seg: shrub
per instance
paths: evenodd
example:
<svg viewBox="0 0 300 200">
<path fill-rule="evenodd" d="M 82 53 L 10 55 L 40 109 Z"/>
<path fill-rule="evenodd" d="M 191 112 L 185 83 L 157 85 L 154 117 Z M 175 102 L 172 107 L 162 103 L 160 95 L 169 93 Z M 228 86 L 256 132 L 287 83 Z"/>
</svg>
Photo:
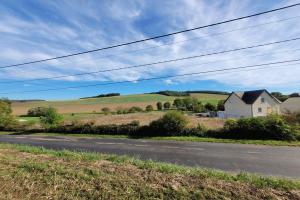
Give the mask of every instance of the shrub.
<svg viewBox="0 0 300 200">
<path fill-rule="evenodd" d="M 128 109 L 129 108 L 118 108 L 116 112 L 118 114 L 126 114 L 130 113 L 143 112 L 143 109 L 139 107 L 135 106 L 132 107 Z"/>
<path fill-rule="evenodd" d="M 164 109 L 168 110 L 168 108 L 169 110 L 171 106 L 170 102 L 165 102 L 163 105 Z"/>
<path fill-rule="evenodd" d="M 128 111 L 130 113 L 143 112 L 143 109 L 139 107 L 135 106 L 131 107 Z"/>
<path fill-rule="evenodd" d="M 116 113 L 119 114 L 125 114 L 125 111 L 127 113 L 126 109 L 122 108 L 117 108 Z"/>
<path fill-rule="evenodd" d="M 49 128 L 57 126 L 61 121 L 62 123 L 63 117 L 63 116 L 57 113 L 56 109 L 51 107 L 48 107 L 44 115 L 40 117 L 41 121 L 41 124 L 44 128 L 49 129 Z"/>
<path fill-rule="evenodd" d="M 199 124 L 195 127 L 189 128 L 185 128 L 185 129 L 182 134 L 182 136 L 193 136 L 202 137 L 206 136 L 206 134 L 208 130 L 203 124 Z"/>
<path fill-rule="evenodd" d="M 204 112 L 204 107 L 200 101 L 197 105 L 193 106 L 193 112 L 197 113 Z"/>
<path fill-rule="evenodd" d="M 163 106 L 161 102 L 157 102 L 156 107 L 157 105 L 157 110 L 162 110 Z"/>
<path fill-rule="evenodd" d="M 217 110 L 220 111 L 224 111 L 225 110 L 224 103 L 226 101 L 222 100 L 219 100 L 217 106 Z"/>
<path fill-rule="evenodd" d="M 32 108 L 28 110 L 27 115 L 27 116 L 34 117 L 38 117 L 45 116 L 45 112 L 46 113 L 48 108 L 46 107 L 34 107 L 36 108 Z"/>
<path fill-rule="evenodd" d="M 102 112 L 106 115 L 107 115 L 111 112 L 110 108 L 106 107 L 105 107 L 101 109 Z"/>
<path fill-rule="evenodd" d="M 205 106 L 204 106 L 207 111 L 216 111 L 216 106 L 215 105 L 210 103 L 206 103 Z"/>
<path fill-rule="evenodd" d="M 183 132 L 187 125 L 188 121 L 186 117 L 181 113 L 176 111 L 172 111 L 165 114 L 165 115 L 157 120 L 151 122 L 149 126 L 150 130 L 152 131 L 151 133 L 152 137 L 153 135 L 170 136 L 179 135 Z"/>
<path fill-rule="evenodd" d="M 93 123 L 85 123 L 87 124 L 76 123 L 68 125 L 60 125 L 51 127 L 46 131 L 51 132 L 59 132 L 69 134 L 67 133 L 74 134 L 91 134 L 112 135 L 134 135 L 134 133 L 136 133 L 139 128 L 139 121 L 132 121 L 131 123 L 127 124 L 118 125 L 114 124 L 108 125 L 98 125 L 98 126 Z"/>
<path fill-rule="evenodd" d="M 295 140 L 295 135 L 291 127 L 278 115 L 270 115 L 266 117 L 244 118 L 236 120 L 230 119 L 225 122 L 224 128 L 222 132 L 217 136 L 220 137 L 238 139 L 264 139 L 287 140 Z"/>
<path fill-rule="evenodd" d="M 294 126 L 300 125 L 300 112 L 295 112 L 293 113 L 289 112 L 285 114 L 284 113 L 283 117 L 286 122 L 291 125 Z"/>
<path fill-rule="evenodd" d="M 176 98 L 173 103 L 173 107 L 174 106 L 178 109 L 180 109 L 184 107 L 184 104 L 183 99 L 179 98 Z"/>
<path fill-rule="evenodd" d="M 0 100 L 0 130 L 3 130 L 8 128 L 16 123 L 16 122 L 13 116 L 12 115 L 12 111 L 11 107 L 10 102 L 4 100 Z"/>
<path fill-rule="evenodd" d="M 236 129 L 238 125 L 237 120 L 235 119 L 229 118 L 231 119 L 227 119 L 224 124 L 224 129 L 228 131 L 230 131 L 232 129 Z"/>
<path fill-rule="evenodd" d="M 145 110 L 148 112 L 150 112 L 154 110 L 152 105 L 147 105 Z"/>
</svg>

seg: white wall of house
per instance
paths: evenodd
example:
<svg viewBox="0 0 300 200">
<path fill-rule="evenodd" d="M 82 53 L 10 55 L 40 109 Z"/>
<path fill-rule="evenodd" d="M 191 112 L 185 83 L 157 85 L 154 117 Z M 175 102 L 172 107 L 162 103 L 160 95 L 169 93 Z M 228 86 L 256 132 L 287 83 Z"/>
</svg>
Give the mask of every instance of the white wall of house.
<svg viewBox="0 0 300 200">
<path fill-rule="evenodd" d="M 253 117 L 263 116 L 267 116 L 268 114 L 275 113 L 279 114 L 280 112 L 280 104 L 266 92 L 263 92 L 252 105 Z"/>
<path fill-rule="evenodd" d="M 224 105 L 225 109 L 225 117 L 228 118 L 235 118 L 248 117 L 252 117 L 251 105 L 248 105 L 243 102 L 239 97 L 234 94 L 232 95 L 231 95 L 225 103 Z"/>
<path fill-rule="evenodd" d="M 289 112 L 300 112 L 300 97 L 292 97 L 288 99 L 281 104 L 281 111 L 282 113 Z"/>
</svg>

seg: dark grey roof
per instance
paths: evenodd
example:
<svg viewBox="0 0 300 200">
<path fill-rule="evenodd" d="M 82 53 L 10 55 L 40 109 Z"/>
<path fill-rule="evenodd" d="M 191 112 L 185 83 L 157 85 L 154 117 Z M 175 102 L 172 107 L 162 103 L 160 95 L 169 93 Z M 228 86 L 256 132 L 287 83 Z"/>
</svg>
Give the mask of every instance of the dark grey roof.
<svg viewBox="0 0 300 200">
<path fill-rule="evenodd" d="M 247 104 L 253 104 L 263 92 L 265 92 L 270 95 L 273 99 L 279 103 L 281 103 L 281 102 L 271 95 L 267 90 L 263 89 L 261 90 L 257 90 L 241 92 L 235 92 L 231 93 L 234 94 L 240 98 L 241 100 Z M 231 95 L 228 97 L 229 98 Z M 227 99 L 226 100 L 227 102 Z"/>
<path fill-rule="evenodd" d="M 267 90 L 254 90 L 252 91 L 247 91 L 243 92 L 243 96 L 242 94 L 241 98 L 246 104 L 253 104 L 262 93 L 266 91 Z"/>
</svg>

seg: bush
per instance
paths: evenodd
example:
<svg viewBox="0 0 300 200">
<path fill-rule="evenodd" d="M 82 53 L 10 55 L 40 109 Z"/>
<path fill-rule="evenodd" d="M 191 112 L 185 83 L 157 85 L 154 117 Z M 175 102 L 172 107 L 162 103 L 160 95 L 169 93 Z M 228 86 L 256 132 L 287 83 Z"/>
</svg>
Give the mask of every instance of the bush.
<svg viewBox="0 0 300 200">
<path fill-rule="evenodd" d="M 294 126 L 300 125 L 300 112 L 297 112 L 291 113 L 290 112 L 285 114 L 284 113 L 283 117 L 286 122 L 291 125 Z"/>
<path fill-rule="evenodd" d="M 165 102 L 163 105 L 164 109 L 168 110 L 168 108 L 169 110 L 171 106 L 170 102 Z"/>
<path fill-rule="evenodd" d="M 183 99 L 179 98 L 176 98 L 173 103 L 173 107 L 174 106 L 178 109 L 180 109 L 184 107 L 184 104 Z"/>
<path fill-rule="evenodd" d="M 116 112 L 118 114 L 127 114 L 132 113 L 143 112 L 143 109 L 139 107 L 135 106 L 132 107 L 128 109 L 129 108 L 118 108 Z"/>
<path fill-rule="evenodd" d="M 69 125 L 61 125 L 54 127 L 52 127 L 46 131 L 51 132 L 57 132 L 64 133 L 69 134 L 67 133 L 74 134 L 91 134 L 112 135 L 134 135 L 134 133 L 136 133 L 140 126 L 139 125 L 139 121 L 132 121 L 131 123 L 127 124 L 118 125 L 114 124 L 108 125 L 98 125 L 98 126 L 93 123 L 88 123 L 84 124 L 78 123 L 76 122 Z"/>
<path fill-rule="evenodd" d="M 44 115 L 40 117 L 41 121 L 41 125 L 45 128 L 48 129 L 52 127 L 56 127 L 61 121 L 62 123 L 63 117 L 63 116 L 57 113 L 56 109 L 51 107 L 48 107 Z"/>
<path fill-rule="evenodd" d="M 128 111 L 128 113 L 134 113 L 139 112 L 143 112 L 143 109 L 139 107 L 135 106 L 131 107 Z"/>
<path fill-rule="evenodd" d="M 105 107 L 101 109 L 102 112 L 106 115 L 107 115 L 111 112 L 110 108 L 106 107 Z"/>
<path fill-rule="evenodd" d="M 28 110 L 27 115 L 27 116 L 34 117 L 38 117 L 45 116 L 45 112 L 46 113 L 48 108 L 46 107 L 34 107 L 36 108 L 32 108 Z"/>
<path fill-rule="evenodd" d="M 154 110 L 152 105 L 147 105 L 145 110 L 148 112 L 150 112 Z"/>
<path fill-rule="evenodd" d="M 217 106 L 217 110 L 220 111 L 224 111 L 225 109 L 224 105 L 225 101 L 223 100 L 219 100 Z"/>
<path fill-rule="evenodd" d="M 128 113 L 128 109 L 121 108 L 117 108 L 116 113 L 119 114 L 124 114 Z"/>
<path fill-rule="evenodd" d="M 204 107 L 200 101 L 197 105 L 193 106 L 193 112 L 197 113 L 204 112 Z"/>
<path fill-rule="evenodd" d="M 161 102 L 157 102 L 156 107 L 157 105 L 157 110 L 162 110 L 163 106 Z"/>
<path fill-rule="evenodd" d="M 206 136 L 206 134 L 208 130 L 203 124 L 198 124 L 197 127 L 187 128 L 185 128 L 185 129 L 181 135 L 184 136 L 193 136 L 202 137 Z"/>
<path fill-rule="evenodd" d="M 204 106 L 207 111 L 216 111 L 216 106 L 215 105 L 210 103 L 206 103 L 205 106 Z"/>
<path fill-rule="evenodd" d="M 224 128 L 222 132 L 218 136 L 218 137 L 238 139 L 264 139 L 287 140 L 295 140 L 295 135 L 291 127 L 278 115 L 270 115 L 266 117 L 244 118 L 236 120 L 230 119 L 225 122 Z"/>
<path fill-rule="evenodd" d="M 12 111 L 10 102 L 9 102 L 5 100 L 0 100 L 0 130 L 9 129 L 9 127 L 15 124 L 16 122 L 13 116 L 12 115 Z"/>
<path fill-rule="evenodd" d="M 152 132 L 151 133 L 152 136 L 156 135 L 159 136 L 171 136 L 180 135 L 185 129 L 187 125 L 188 121 L 186 117 L 181 113 L 176 111 L 173 111 L 166 113 L 164 116 L 157 120 L 151 122 L 149 126 L 149 127 Z"/>
</svg>

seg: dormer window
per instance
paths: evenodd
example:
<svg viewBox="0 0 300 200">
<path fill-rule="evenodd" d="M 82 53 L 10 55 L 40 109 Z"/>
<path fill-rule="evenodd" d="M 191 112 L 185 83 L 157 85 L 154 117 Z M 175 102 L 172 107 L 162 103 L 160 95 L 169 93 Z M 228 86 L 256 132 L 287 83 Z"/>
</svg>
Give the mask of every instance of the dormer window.
<svg viewBox="0 0 300 200">
<path fill-rule="evenodd" d="M 265 98 L 261 98 L 261 103 L 264 103 L 265 102 Z"/>
</svg>

